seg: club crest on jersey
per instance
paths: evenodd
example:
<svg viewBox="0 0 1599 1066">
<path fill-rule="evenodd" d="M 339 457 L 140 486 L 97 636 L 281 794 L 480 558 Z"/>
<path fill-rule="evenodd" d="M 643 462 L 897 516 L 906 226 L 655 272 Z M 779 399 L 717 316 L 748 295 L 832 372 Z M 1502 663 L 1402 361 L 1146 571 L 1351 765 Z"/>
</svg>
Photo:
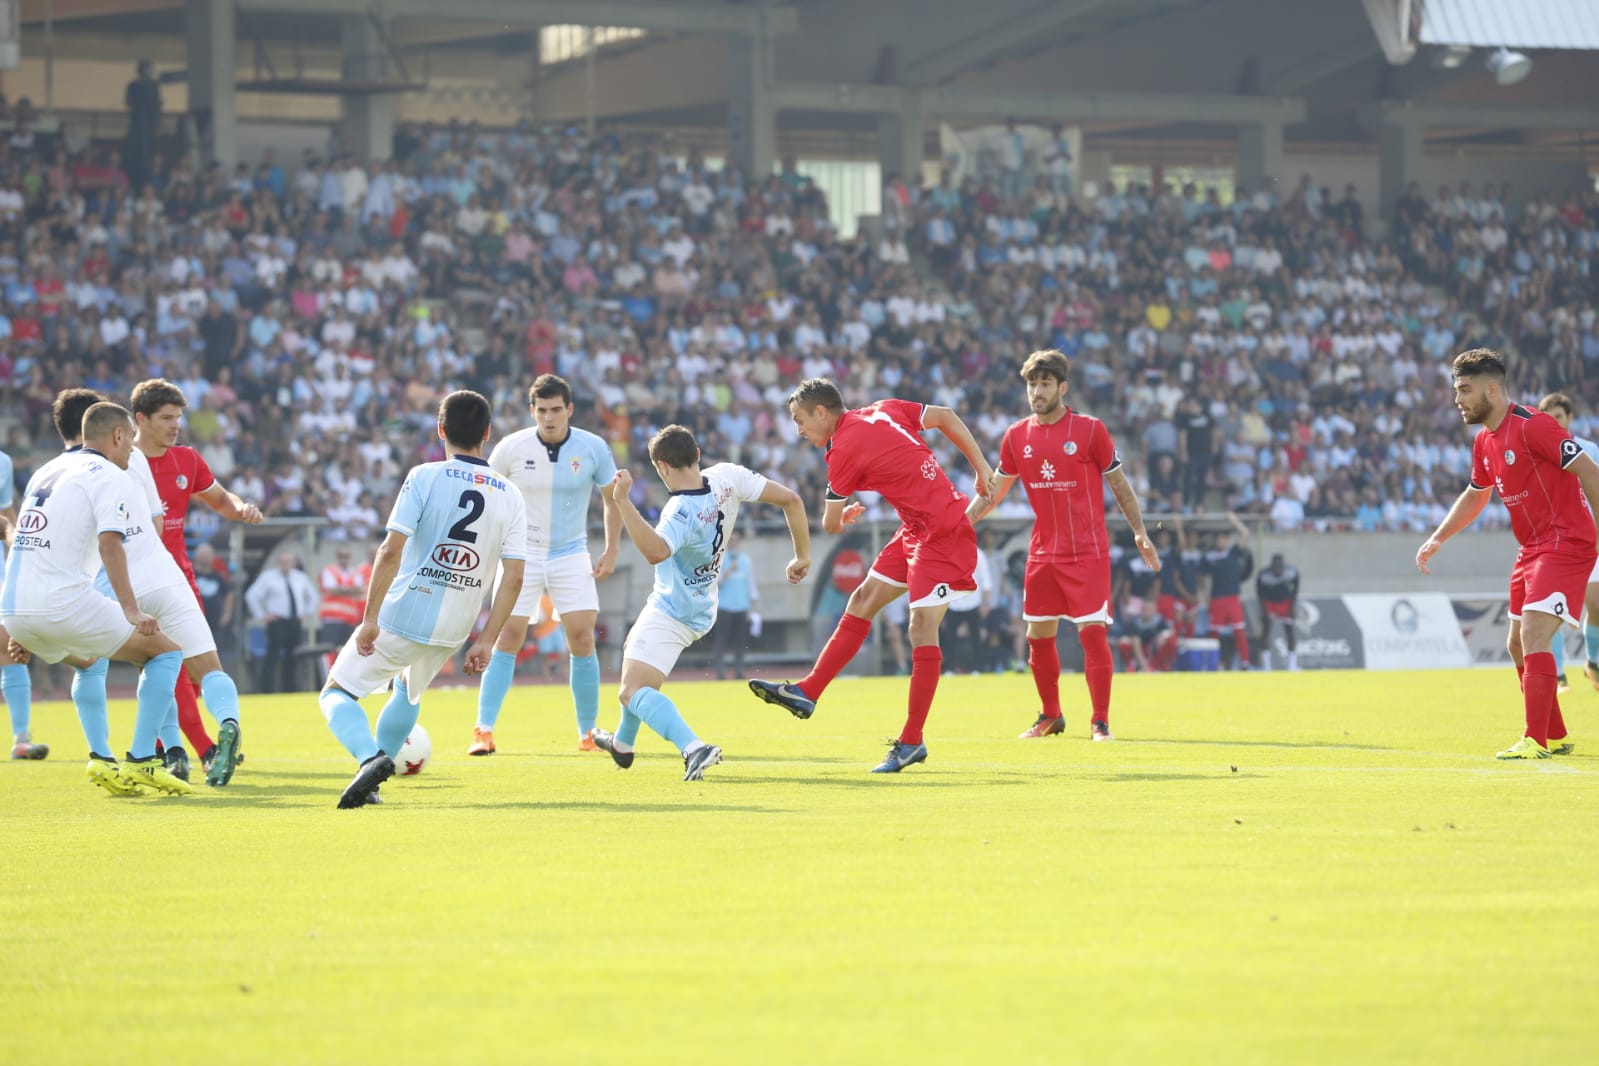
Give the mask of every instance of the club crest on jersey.
<svg viewBox="0 0 1599 1066">
<path fill-rule="evenodd" d="M 1513 450 L 1507 449 L 1504 454 L 1504 459 L 1507 465 L 1514 465 L 1517 459 L 1516 453 Z"/>
<path fill-rule="evenodd" d="M 570 462 L 570 467 L 574 474 L 580 473 L 581 461 L 581 457 L 573 457 Z"/>
<path fill-rule="evenodd" d="M 921 474 L 924 479 L 931 480 L 936 479 L 938 472 L 938 466 L 935 458 L 929 457 L 921 465 Z"/>
<path fill-rule="evenodd" d="M 186 489 L 189 483 L 187 476 L 183 474 L 179 474 L 176 479 L 176 486 L 181 490 Z"/>
<path fill-rule="evenodd" d="M 1068 440 L 1064 446 L 1064 451 L 1068 456 L 1075 455 L 1078 450 L 1078 444 L 1074 441 Z"/>
</svg>

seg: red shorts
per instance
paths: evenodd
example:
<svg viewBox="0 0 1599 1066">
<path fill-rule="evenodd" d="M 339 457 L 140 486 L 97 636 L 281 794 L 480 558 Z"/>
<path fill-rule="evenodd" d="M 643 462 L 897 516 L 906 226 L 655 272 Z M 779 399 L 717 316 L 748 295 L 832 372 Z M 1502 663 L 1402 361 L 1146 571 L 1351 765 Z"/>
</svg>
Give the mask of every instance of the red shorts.
<svg viewBox="0 0 1599 1066">
<path fill-rule="evenodd" d="M 1528 611 L 1547 613 L 1575 627 L 1580 624 L 1587 585 L 1596 561 L 1589 555 L 1544 553 L 1518 556 L 1511 574 L 1509 601 L 1509 618 L 1518 619 Z"/>
<path fill-rule="evenodd" d="M 1178 609 L 1185 609 L 1189 606 L 1183 601 L 1174 595 L 1168 594 L 1161 594 L 1157 600 L 1157 612 L 1168 621 L 1175 623 Z"/>
<path fill-rule="evenodd" d="M 1266 618 L 1292 623 L 1294 616 L 1294 601 L 1285 601 L 1275 602 L 1262 600 L 1261 605 Z"/>
<path fill-rule="evenodd" d="M 1246 624 L 1242 601 L 1238 595 L 1212 598 L 1208 612 L 1211 632 L 1219 632 L 1226 629 L 1243 628 Z"/>
<path fill-rule="evenodd" d="M 936 533 L 924 540 L 917 539 L 902 526 L 874 560 L 868 576 L 908 590 L 910 608 L 932 606 L 948 602 L 952 593 L 976 590 L 977 545 L 975 529 L 968 521 L 953 530 Z"/>
<path fill-rule="evenodd" d="M 1029 559 L 1024 577 L 1023 617 L 1025 621 L 1052 621 L 1063 617 L 1079 624 L 1092 622 L 1107 623 L 1111 620 L 1110 604 L 1111 578 L 1109 559 L 1089 559 L 1070 562 Z"/>
</svg>

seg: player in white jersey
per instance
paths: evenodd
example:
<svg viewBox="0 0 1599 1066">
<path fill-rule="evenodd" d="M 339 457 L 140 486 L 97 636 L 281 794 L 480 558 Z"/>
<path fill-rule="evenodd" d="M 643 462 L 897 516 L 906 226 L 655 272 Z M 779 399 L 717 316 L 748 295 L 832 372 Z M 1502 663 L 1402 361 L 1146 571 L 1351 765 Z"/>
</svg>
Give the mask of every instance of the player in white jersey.
<svg viewBox="0 0 1599 1066">
<path fill-rule="evenodd" d="M 527 555 L 521 594 L 480 683 L 477 724 L 468 754 L 482 756 L 496 751 L 493 731 L 513 679 L 517 657 L 544 594 L 548 593 L 564 630 L 569 651 L 569 681 L 577 723 L 580 750 L 596 750 L 588 734 L 598 720 L 600 672 L 594 637 L 599 604 L 596 582 L 614 572 L 620 537 L 620 516 L 613 501 L 603 492 L 605 544 L 597 563 L 590 557 L 587 541 L 587 517 L 592 493 L 609 485 L 617 473 L 610 447 L 603 438 L 569 424 L 574 404 L 568 383 L 554 374 L 539 375 L 529 390 L 529 409 L 537 425 L 506 436 L 491 452 L 488 464 L 520 490 L 527 511 Z"/>
<path fill-rule="evenodd" d="M 85 412 L 82 423 L 84 449 L 46 464 L 29 482 L 7 565 L 5 587 L 0 597 L 0 616 L 15 642 L 51 663 L 64 660 L 80 668 L 99 658 L 114 658 L 141 666 L 135 727 L 126 760 L 119 767 L 107 751 L 92 751 L 88 769 L 91 782 L 121 795 L 145 788 L 179 794 L 190 792 L 189 786 L 169 773 L 155 754 L 156 733 L 168 708 L 170 691 L 183 661 L 180 648 L 137 603 L 123 544 L 139 494 L 125 471 L 133 448 L 134 422 L 126 409 L 112 403 L 96 403 Z M 95 591 L 92 577 L 100 565 L 105 569 L 116 598 L 112 600 Z"/>
<path fill-rule="evenodd" d="M 13 735 L 11 759 L 38 760 L 48 757 L 48 745 L 33 743 L 31 736 L 31 678 L 25 657 L 14 656 L 9 649 L 9 635 L 0 626 L 0 687 L 9 711 Z M 15 526 L 16 512 L 14 501 L 14 469 L 12 461 L 6 453 L 0 451 L 0 521 L 0 531 L 7 531 Z M 0 571 L 4 565 L 4 555 L 0 551 Z"/>
<path fill-rule="evenodd" d="M 614 734 L 595 729 L 592 738 L 623 770 L 632 766 L 638 729 L 643 723 L 675 745 L 684 758 L 684 781 L 701 780 L 707 768 L 721 762 L 722 750 L 699 739 L 661 689 L 683 650 L 712 630 L 718 607 L 718 575 L 742 503 L 760 501 L 783 508 L 795 554 L 785 570 L 791 584 L 802 581 L 810 568 L 810 545 L 805 506 L 799 494 L 742 466 L 724 462 L 700 471 L 700 452 L 691 430 L 675 425 L 662 429 L 650 442 L 649 457 L 671 496 L 652 528 L 629 499 L 632 478 L 626 469 L 619 471 L 610 489 L 630 538 L 656 570 L 653 591 L 626 639 L 620 689 L 621 721 Z"/>
<path fill-rule="evenodd" d="M 438 433 L 445 443 L 447 460 L 414 467 L 401 487 L 374 562 L 362 624 L 339 652 L 319 701 L 334 735 L 361 765 L 337 806 L 350 809 L 378 801 L 377 788 L 396 771 L 393 758 L 418 719 L 421 695 L 456 649 L 470 636 L 482 602 L 487 578 L 501 568 L 486 626 L 465 656 L 468 673 L 482 672 L 521 590 L 527 533 L 523 500 L 510 483 L 493 472 L 481 455 L 492 425 L 488 400 L 466 389 L 446 396 L 439 407 Z M 375 735 L 357 701 L 393 681 L 393 694 L 378 717 Z"/>
</svg>

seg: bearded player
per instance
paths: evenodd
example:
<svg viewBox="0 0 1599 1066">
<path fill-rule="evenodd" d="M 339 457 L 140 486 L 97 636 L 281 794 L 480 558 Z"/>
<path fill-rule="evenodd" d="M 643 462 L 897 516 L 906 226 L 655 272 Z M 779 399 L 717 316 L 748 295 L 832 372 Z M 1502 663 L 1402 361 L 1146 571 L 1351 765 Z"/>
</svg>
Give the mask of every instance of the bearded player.
<svg viewBox="0 0 1599 1066">
<path fill-rule="evenodd" d="M 1417 552 L 1416 563 L 1428 575 L 1430 561 L 1448 539 L 1470 525 L 1486 506 L 1495 487 L 1507 510 L 1520 548 L 1510 576 L 1508 647 L 1522 685 L 1525 722 L 1524 736 L 1496 757 L 1500 759 L 1542 759 L 1574 751 L 1558 704 L 1555 660 L 1547 649 L 1562 623 L 1578 626 L 1588 581 L 1596 562 L 1596 525 L 1599 521 L 1599 466 L 1550 415 L 1510 402 L 1505 386 L 1506 368 L 1496 352 L 1479 348 L 1460 353 L 1453 362 L 1455 404 L 1466 424 L 1481 426 L 1474 439 L 1470 481 L 1439 527 Z"/>
<path fill-rule="evenodd" d="M 1058 350 L 1041 350 L 1030 355 L 1021 369 L 1033 415 L 1008 428 L 1001 442 L 1000 465 L 987 498 L 973 501 L 974 521 L 989 513 L 1020 478 L 1035 516 L 1023 589 L 1023 613 L 1030 650 L 1029 663 L 1043 708 L 1032 726 L 1019 736 L 1025 740 L 1061 734 L 1065 727 L 1059 696 L 1060 665 L 1056 640 L 1061 617 L 1076 624 L 1085 659 L 1084 671 L 1092 707 L 1090 729 L 1093 741 L 1114 740 L 1108 722 L 1114 664 L 1106 626 L 1111 620 L 1111 542 L 1104 518 L 1104 487 L 1108 484 L 1134 535 L 1136 548 L 1150 572 L 1159 573 L 1162 560 L 1145 530 L 1137 497 L 1123 470 L 1119 454 L 1103 422 L 1066 407 L 1070 361 Z"/>
<path fill-rule="evenodd" d="M 178 388 L 164 379 L 152 379 L 139 383 L 132 391 L 130 406 L 138 427 L 137 446 L 145 455 L 165 509 L 162 542 L 186 576 L 197 601 L 203 605 L 185 540 L 185 524 L 191 498 L 197 498 L 224 519 L 255 525 L 262 520 L 262 512 L 219 484 L 196 449 L 177 444 L 187 400 Z M 179 676 L 175 691 L 180 727 L 209 773 L 217 746 L 207 731 L 199 713 L 196 688 L 186 673 Z"/>
</svg>

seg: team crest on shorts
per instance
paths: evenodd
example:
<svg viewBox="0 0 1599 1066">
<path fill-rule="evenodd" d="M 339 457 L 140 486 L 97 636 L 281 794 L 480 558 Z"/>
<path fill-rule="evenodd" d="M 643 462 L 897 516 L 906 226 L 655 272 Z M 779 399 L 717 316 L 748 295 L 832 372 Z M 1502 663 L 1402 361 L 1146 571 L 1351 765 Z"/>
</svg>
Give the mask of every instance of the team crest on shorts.
<svg viewBox="0 0 1599 1066">
<path fill-rule="evenodd" d="M 186 489 L 189 482 L 187 476 L 182 474 L 179 474 L 176 479 L 176 486 L 180 489 Z"/>
<path fill-rule="evenodd" d="M 1074 441 L 1067 441 L 1064 446 L 1065 455 L 1075 455 L 1078 450 L 1078 444 Z"/>
<path fill-rule="evenodd" d="M 1504 458 L 1507 465 L 1514 465 L 1517 458 L 1516 454 L 1513 450 L 1507 449 L 1504 454 Z"/>
</svg>

